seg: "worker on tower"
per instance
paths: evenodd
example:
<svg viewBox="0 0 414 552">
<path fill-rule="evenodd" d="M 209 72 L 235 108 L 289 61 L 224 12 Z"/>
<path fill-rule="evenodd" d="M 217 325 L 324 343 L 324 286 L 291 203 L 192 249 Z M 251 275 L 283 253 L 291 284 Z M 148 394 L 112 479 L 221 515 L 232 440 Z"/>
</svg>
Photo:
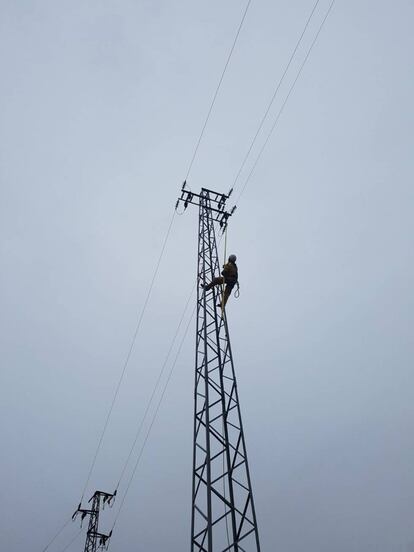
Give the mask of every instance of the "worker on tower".
<svg viewBox="0 0 414 552">
<path fill-rule="evenodd" d="M 202 285 L 203 289 L 207 291 L 213 288 L 214 286 L 226 284 L 224 291 L 223 303 L 216 306 L 224 308 L 231 294 L 232 290 L 237 283 L 238 285 L 238 269 L 236 264 L 237 256 L 233 254 L 229 256 L 228 261 L 223 267 L 222 276 L 215 277 L 210 284 Z"/>
</svg>

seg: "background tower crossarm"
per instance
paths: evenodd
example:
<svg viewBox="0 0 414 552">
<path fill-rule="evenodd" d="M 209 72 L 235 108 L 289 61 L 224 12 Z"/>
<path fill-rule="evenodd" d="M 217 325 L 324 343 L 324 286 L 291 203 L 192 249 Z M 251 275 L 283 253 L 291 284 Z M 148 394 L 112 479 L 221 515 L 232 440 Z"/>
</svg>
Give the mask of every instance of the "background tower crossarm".
<svg viewBox="0 0 414 552">
<path fill-rule="evenodd" d="M 106 548 L 112 535 L 112 531 L 108 534 L 106 534 L 99 532 L 99 518 L 100 512 L 106 504 L 111 506 L 116 495 L 116 491 L 113 493 L 109 493 L 101 491 L 96 491 L 87 503 L 91 503 L 90 509 L 82 509 L 80 503 L 72 518 L 73 520 L 80 514 L 82 522 L 88 515 L 89 519 L 85 543 L 84 552 L 96 552 L 98 548 Z"/>
</svg>

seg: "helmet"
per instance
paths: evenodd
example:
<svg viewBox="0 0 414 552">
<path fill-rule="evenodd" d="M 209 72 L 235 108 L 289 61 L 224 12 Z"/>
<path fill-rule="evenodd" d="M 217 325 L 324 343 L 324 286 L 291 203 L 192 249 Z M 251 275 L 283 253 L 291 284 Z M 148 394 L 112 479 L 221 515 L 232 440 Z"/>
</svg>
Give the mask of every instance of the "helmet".
<svg viewBox="0 0 414 552">
<path fill-rule="evenodd" d="M 232 254 L 231 254 L 228 259 L 229 261 L 230 262 L 235 263 L 237 259 L 236 255 Z"/>
</svg>

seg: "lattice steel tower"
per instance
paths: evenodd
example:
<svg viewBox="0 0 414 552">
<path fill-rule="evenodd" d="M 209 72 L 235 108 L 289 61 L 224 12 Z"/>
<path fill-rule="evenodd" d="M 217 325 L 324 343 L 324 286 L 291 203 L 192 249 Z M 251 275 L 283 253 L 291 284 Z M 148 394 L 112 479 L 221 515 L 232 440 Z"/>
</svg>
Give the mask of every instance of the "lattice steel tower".
<svg viewBox="0 0 414 552">
<path fill-rule="evenodd" d="M 219 228 L 224 230 L 232 213 L 225 210 L 225 204 L 231 193 L 227 195 L 203 188 L 199 195 L 186 190 L 184 183 L 177 205 L 184 204 L 184 209 L 190 204 L 199 206 L 198 253 L 198 276 L 196 342 L 194 432 L 191 537 L 191 552 L 260 552 L 259 538 L 249 470 L 235 374 L 226 314 L 221 312 L 221 288 L 217 286 L 206 292 L 201 286 L 208 283 L 221 272 L 221 264 L 218 257 L 216 235 Z"/>
<path fill-rule="evenodd" d="M 113 494 L 100 491 L 96 491 L 88 502 L 92 504 L 90 509 L 83 509 L 80 504 L 72 517 L 73 521 L 80 513 L 82 522 L 89 515 L 89 521 L 84 550 L 84 552 L 96 552 L 100 548 L 107 548 L 112 534 L 112 530 L 109 534 L 104 534 L 99 532 L 99 515 L 105 504 L 111 505 L 112 502 L 116 495 L 116 490 Z"/>
</svg>

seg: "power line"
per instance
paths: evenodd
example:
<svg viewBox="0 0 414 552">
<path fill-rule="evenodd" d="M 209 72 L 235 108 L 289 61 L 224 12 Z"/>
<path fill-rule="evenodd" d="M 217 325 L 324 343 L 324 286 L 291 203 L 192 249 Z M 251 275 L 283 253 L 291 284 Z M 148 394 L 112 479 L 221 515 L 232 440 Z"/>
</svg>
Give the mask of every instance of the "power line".
<svg viewBox="0 0 414 552">
<path fill-rule="evenodd" d="M 187 180 L 189 176 L 202 139 L 210 117 L 212 111 L 225 74 L 234 50 L 237 41 L 249 8 L 252 0 L 248 0 L 241 20 L 232 45 L 230 50 L 217 86 L 211 103 L 200 134 L 193 153 L 187 172 L 185 180 Z"/>
<path fill-rule="evenodd" d="M 116 488 L 118 489 L 130 460 L 143 427 L 145 419 L 146 419 L 155 395 L 161 381 L 163 375 L 180 330 L 191 299 L 196 285 L 193 285 L 191 292 L 188 298 L 169 348 L 150 397 L 147 403 L 145 411 L 140 422 L 133 442 L 128 455 L 121 472 Z"/>
<path fill-rule="evenodd" d="M 72 539 L 61 551 L 62 552 L 64 552 L 78 539 L 82 532 L 82 529 L 79 530 L 79 531 Z"/>
<path fill-rule="evenodd" d="M 196 309 L 195 306 L 190 317 L 172 365 L 165 383 L 150 424 L 140 450 L 132 473 L 128 481 L 126 489 L 121 501 L 120 505 L 113 524 L 113 528 L 114 528 L 125 502 L 126 497 L 129 491 L 141 459 L 150 434 L 157 417 L 161 405 L 178 359 L 182 349 L 182 347 L 186 337 Z"/>
<path fill-rule="evenodd" d="M 272 135 L 283 112 L 287 102 L 298 80 L 307 61 L 314 46 L 325 23 L 333 7 L 335 0 L 332 0 L 326 13 L 311 44 L 303 61 L 293 82 L 283 103 L 269 132 L 263 145 L 260 150 L 252 167 L 237 198 L 236 203 L 237 204 L 245 190 L 256 167 Z"/>
<path fill-rule="evenodd" d="M 83 499 L 89 482 L 100 450 L 105 436 L 116 400 L 119 393 L 119 390 L 125 375 L 126 370 L 129 363 L 136 340 L 149 300 L 161 262 L 171 230 L 175 216 L 175 211 L 174 211 L 170 221 L 156 265 L 144 303 L 140 314 L 138 320 L 129 349 L 124 362 L 116 387 L 109 410 L 106 417 L 105 421 L 98 443 L 88 474 L 82 493 L 81 502 Z"/>
<path fill-rule="evenodd" d="M 316 1 L 307 20 L 299 38 L 294 48 L 282 75 L 279 80 L 269 103 L 266 109 L 255 134 L 246 153 L 241 165 L 233 182 L 233 186 L 234 188 L 242 172 L 258 136 L 263 126 L 280 88 L 289 69 L 296 53 L 302 41 L 302 40 L 320 0 L 316 0 Z"/>
<path fill-rule="evenodd" d="M 55 541 L 61 534 L 71 521 L 71 518 L 69 518 L 61 527 L 49 542 L 42 550 L 42 552 L 46 552 L 48 549 Z"/>
</svg>

